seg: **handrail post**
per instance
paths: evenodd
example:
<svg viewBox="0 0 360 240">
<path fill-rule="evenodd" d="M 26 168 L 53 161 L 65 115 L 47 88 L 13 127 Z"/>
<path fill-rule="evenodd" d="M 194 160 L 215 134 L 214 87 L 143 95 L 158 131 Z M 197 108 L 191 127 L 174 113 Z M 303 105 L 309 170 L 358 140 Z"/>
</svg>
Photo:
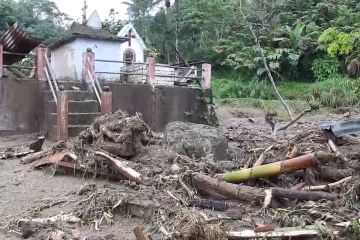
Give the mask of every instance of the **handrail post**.
<svg viewBox="0 0 360 240">
<path fill-rule="evenodd" d="M 58 93 L 58 97 L 57 114 L 57 127 L 56 136 L 57 140 L 67 140 L 68 138 L 68 92 L 66 91 L 62 91 Z"/>
<path fill-rule="evenodd" d="M 102 115 L 111 114 L 113 111 L 112 92 L 110 91 L 103 91 L 101 94 L 101 113 Z"/>
<path fill-rule="evenodd" d="M 210 89 L 211 87 L 212 70 L 212 68 L 211 64 L 209 64 L 205 63 L 207 64 L 202 64 L 203 74 L 203 79 L 201 83 L 202 88 L 205 89 Z"/>
<path fill-rule="evenodd" d="M 45 81 L 46 79 L 46 75 L 45 71 L 46 67 L 46 58 L 48 50 L 43 44 L 41 44 L 36 48 L 35 53 L 36 53 L 35 66 L 36 69 L 35 74 L 35 78 L 38 80 Z"/>
<path fill-rule="evenodd" d="M 156 81 L 155 70 L 155 58 L 153 57 L 148 57 L 147 60 L 147 83 L 154 88 L 155 86 Z"/>
<path fill-rule="evenodd" d="M 0 78 L 2 78 L 3 74 L 3 46 L 4 45 L 0 44 Z"/>
</svg>

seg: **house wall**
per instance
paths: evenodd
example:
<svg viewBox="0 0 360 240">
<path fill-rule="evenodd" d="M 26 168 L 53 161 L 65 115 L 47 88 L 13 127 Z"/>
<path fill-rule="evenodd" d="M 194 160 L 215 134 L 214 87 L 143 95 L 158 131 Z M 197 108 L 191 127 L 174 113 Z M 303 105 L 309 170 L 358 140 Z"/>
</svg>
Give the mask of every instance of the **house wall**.
<svg viewBox="0 0 360 240">
<path fill-rule="evenodd" d="M 82 56 L 87 48 L 91 48 L 95 54 L 95 59 L 101 59 L 118 61 L 122 60 L 121 58 L 119 46 L 121 42 L 115 41 L 109 41 L 77 38 L 75 40 L 56 49 L 51 51 L 51 64 L 57 79 L 59 80 L 82 81 L 83 58 Z M 113 63 L 95 62 L 95 71 L 100 72 L 111 72 L 120 73 L 120 63 Z M 119 74 L 103 74 L 97 74 L 99 79 L 111 81 L 119 79 Z"/>
</svg>

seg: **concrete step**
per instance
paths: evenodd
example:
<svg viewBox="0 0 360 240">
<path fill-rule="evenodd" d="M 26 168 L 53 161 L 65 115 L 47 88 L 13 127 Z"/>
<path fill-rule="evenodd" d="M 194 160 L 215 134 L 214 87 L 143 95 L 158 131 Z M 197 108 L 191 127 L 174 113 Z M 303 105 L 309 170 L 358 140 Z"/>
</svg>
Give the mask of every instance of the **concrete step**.
<svg viewBox="0 0 360 240">
<path fill-rule="evenodd" d="M 90 126 L 86 125 L 69 125 L 68 130 L 69 137 L 75 137 L 81 132 L 85 130 Z"/>
<path fill-rule="evenodd" d="M 68 116 L 68 124 L 71 125 L 90 125 L 95 119 L 101 115 L 100 111 L 95 113 L 69 113 Z M 56 125 L 57 123 L 57 114 L 55 113 L 51 113 L 49 119 L 49 120 L 51 123 L 51 125 Z"/>
<path fill-rule="evenodd" d="M 87 86 L 86 83 L 82 82 L 68 81 L 57 81 L 58 85 L 60 89 L 68 90 L 72 90 L 72 87 L 76 87 L 81 89 L 79 90 L 83 90 L 85 91 L 87 90 Z M 46 89 L 50 90 L 50 87 L 48 83 L 47 82 L 45 90 Z"/>
<path fill-rule="evenodd" d="M 69 137 L 74 137 L 78 136 L 79 133 L 85 130 L 90 126 L 86 125 L 69 125 L 68 128 L 68 133 Z M 53 141 L 56 141 L 57 125 L 53 125 L 50 131 L 49 132 L 49 139 Z"/>
<path fill-rule="evenodd" d="M 92 100 L 97 100 L 96 97 L 95 93 L 94 93 L 87 91 L 68 91 L 68 100 L 71 101 L 75 101 Z M 52 91 L 44 91 L 46 95 L 46 99 L 49 101 L 53 101 L 53 96 L 51 92 Z"/>
<path fill-rule="evenodd" d="M 84 101 L 68 101 L 68 102 L 69 113 L 97 113 L 100 111 L 100 107 L 98 101 L 94 100 L 86 100 Z M 47 104 L 47 112 L 50 113 L 56 113 L 56 105 L 54 101 L 49 101 Z"/>
</svg>

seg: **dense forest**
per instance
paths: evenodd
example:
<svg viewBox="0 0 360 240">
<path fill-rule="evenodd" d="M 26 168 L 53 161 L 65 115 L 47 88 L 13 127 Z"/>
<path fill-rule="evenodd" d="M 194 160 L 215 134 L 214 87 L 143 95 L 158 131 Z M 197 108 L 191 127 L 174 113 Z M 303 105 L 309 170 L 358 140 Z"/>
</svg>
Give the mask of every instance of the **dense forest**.
<svg viewBox="0 0 360 240">
<path fill-rule="evenodd" d="M 254 81 L 258 83 L 266 82 L 268 77 L 263 61 L 262 52 L 275 80 L 279 82 L 317 82 L 332 79 L 343 79 L 344 81 L 333 80 L 333 83 L 342 82 L 347 90 L 351 89 L 352 93 L 357 93 L 353 83 L 360 74 L 360 2 L 355 0 L 198 0 L 129 0 L 118 2 L 125 8 L 129 8 L 130 18 L 150 48 L 150 54 L 156 55 L 160 62 L 173 62 L 178 60 L 175 48 L 187 59 L 205 59 L 213 64 L 215 72 L 232 77 L 231 86 L 226 86 L 227 92 L 236 91 L 223 97 L 241 97 L 249 95 L 257 88 L 266 89 L 265 85 L 252 84 Z M 0 0 L 0 26 L 4 27 L 6 22 L 20 21 L 34 36 L 48 40 L 58 36 L 63 32 L 67 16 L 59 11 L 54 3 L 49 0 Z M 111 11 L 103 26 L 116 34 L 125 22 L 119 19 L 115 11 Z M 261 91 L 257 94 L 253 97 L 272 98 L 273 94 L 267 95 Z M 251 85 L 247 84 L 249 92 L 242 89 L 241 81 L 250 81 Z"/>
</svg>

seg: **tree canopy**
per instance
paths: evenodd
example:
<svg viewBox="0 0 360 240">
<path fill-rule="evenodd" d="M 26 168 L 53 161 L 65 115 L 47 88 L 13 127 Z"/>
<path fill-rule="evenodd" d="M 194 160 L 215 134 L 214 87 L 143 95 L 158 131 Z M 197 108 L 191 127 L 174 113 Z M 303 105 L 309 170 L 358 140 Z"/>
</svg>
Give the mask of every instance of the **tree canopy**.
<svg viewBox="0 0 360 240">
<path fill-rule="evenodd" d="M 33 37 L 38 38 L 45 41 L 49 41 L 62 35 L 65 31 L 64 22 L 69 19 L 66 14 L 60 12 L 55 3 L 49 0 L 21 0 L 17 1 L 13 0 L 2 0 L 0 3 L 0 31 L 4 31 L 7 24 L 15 22 L 19 22 Z"/>
<path fill-rule="evenodd" d="M 173 49 L 175 45 L 187 59 L 202 58 L 209 60 L 218 68 L 227 68 L 238 72 L 247 77 L 260 79 L 267 77 L 256 45 L 248 25 L 250 23 L 259 39 L 262 48 L 266 53 L 266 58 L 271 70 L 277 78 L 288 79 L 319 79 L 335 73 L 345 73 L 347 65 L 355 59 L 359 58 L 360 4 L 357 0 L 273 0 L 175 0 L 167 9 L 163 3 L 158 11 L 159 1 L 148 0 L 144 1 L 132 1 L 130 5 L 133 20 L 136 26 L 145 37 L 147 44 L 158 51 L 161 61 L 175 61 L 176 57 Z M 240 13 L 240 9 L 245 14 L 245 18 Z M 156 14 L 151 14 L 154 10 Z"/>
</svg>

